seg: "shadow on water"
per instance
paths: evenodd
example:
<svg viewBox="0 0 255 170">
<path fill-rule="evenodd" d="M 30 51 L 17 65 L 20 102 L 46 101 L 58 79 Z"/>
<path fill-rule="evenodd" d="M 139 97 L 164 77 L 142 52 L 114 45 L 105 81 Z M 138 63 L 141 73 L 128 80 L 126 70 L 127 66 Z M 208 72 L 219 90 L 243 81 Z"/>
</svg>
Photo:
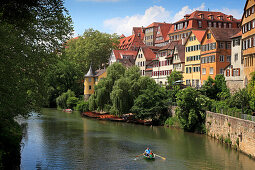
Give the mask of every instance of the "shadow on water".
<svg viewBox="0 0 255 170">
<path fill-rule="evenodd" d="M 27 120 L 27 134 L 23 139 L 24 146 L 22 153 L 21 168 L 24 169 L 253 169 L 255 162 L 245 155 L 226 147 L 217 141 L 204 135 L 183 132 L 182 130 L 174 129 L 163 127 L 150 127 L 139 125 L 125 123 L 102 121 L 91 119 L 81 118 L 79 113 L 66 113 L 52 109 L 44 109 L 40 117 L 35 115 Z M 136 156 L 144 152 L 146 147 L 150 147 L 153 152 L 166 158 L 166 160 L 156 157 L 155 161 L 147 160 L 143 158 L 143 156 L 136 158 Z"/>
</svg>

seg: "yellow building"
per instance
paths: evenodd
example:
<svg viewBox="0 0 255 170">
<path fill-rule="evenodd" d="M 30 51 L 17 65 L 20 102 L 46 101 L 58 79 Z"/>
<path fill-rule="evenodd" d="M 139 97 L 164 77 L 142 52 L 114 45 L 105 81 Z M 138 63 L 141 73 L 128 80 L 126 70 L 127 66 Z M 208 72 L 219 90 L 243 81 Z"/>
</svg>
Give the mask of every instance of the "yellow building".
<svg viewBox="0 0 255 170">
<path fill-rule="evenodd" d="M 91 95 L 94 94 L 94 89 L 95 85 L 97 85 L 100 80 L 100 79 L 108 77 L 107 76 L 107 74 L 106 69 L 104 69 L 98 70 L 94 73 L 91 66 L 90 67 L 90 68 L 86 75 L 84 77 L 84 99 L 87 100 L 88 100 Z"/>
<path fill-rule="evenodd" d="M 205 33 L 205 31 L 203 30 L 192 30 L 190 35 L 187 38 L 187 40 L 185 44 L 185 65 L 183 77 L 184 83 L 185 85 L 189 85 L 193 87 L 200 87 L 201 85 L 201 64 L 200 60 L 201 50 L 200 51 L 201 43 L 202 39 Z"/>
</svg>

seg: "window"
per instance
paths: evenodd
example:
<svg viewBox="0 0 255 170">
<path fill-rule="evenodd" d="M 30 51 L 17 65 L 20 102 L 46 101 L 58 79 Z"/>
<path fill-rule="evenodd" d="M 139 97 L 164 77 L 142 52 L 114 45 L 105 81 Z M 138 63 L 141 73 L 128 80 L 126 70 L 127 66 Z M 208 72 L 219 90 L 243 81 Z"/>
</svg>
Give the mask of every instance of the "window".
<svg viewBox="0 0 255 170">
<path fill-rule="evenodd" d="M 219 43 L 219 48 L 222 49 L 224 49 L 224 43 L 222 42 Z"/>
<path fill-rule="evenodd" d="M 220 70 L 220 74 L 224 74 L 224 69 L 222 67 Z"/>
<path fill-rule="evenodd" d="M 227 56 L 227 62 L 231 62 L 231 56 Z"/>
<path fill-rule="evenodd" d="M 190 80 L 186 80 L 186 85 L 190 85 L 191 80 L 190 82 Z"/>
<path fill-rule="evenodd" d="M 226 76 L 229 77 L 230 75 L 230 70 L 228 68 L 226 71 Z"/>
<path fill-rule="evenodd" d="M 238 59 L 238 53 L 236 53 L 235 56 L 235 61 L 239 60 Z"/>
<path fill-rule="evenodd" d="M 210 67 L 210 73 L 212 76 L 213 72 L 213 67 Z"/>
<path fill-rule="evenodd" d="M 90 84 L 89 89 L 90 91 L 92 88 Z"/>
<path fill-rule="evenodd" d="M 89 78 L 89 82 L 93 81 L 92 80 L 92 78 Z"/>
<path fill-rule="evenodd" d="M 210 22 L 208 22 L 208 27 L 212 27 L 212 23 Z"/>
<path fill-rule="evenodd" d="M 224 55 L 220 55 L 220 62 L 224 62 Z"/>
<path fill-rule="evenodd" d="M 198 24 L 199 28 L 202 28 L 202 21 L 198 21 Z M 201 16 L 202 18 L 202 15 Z"/>
<path fill-rule="evenodd" d="M 206 73 L 206 68 L 202 68 L 202 74 L 205 75 Z"/>
<path fill-rule="evenodd" d="M 231 49 L 231 43 L 229 41 L 227 44 L 227 49 Z"/>
</svg>

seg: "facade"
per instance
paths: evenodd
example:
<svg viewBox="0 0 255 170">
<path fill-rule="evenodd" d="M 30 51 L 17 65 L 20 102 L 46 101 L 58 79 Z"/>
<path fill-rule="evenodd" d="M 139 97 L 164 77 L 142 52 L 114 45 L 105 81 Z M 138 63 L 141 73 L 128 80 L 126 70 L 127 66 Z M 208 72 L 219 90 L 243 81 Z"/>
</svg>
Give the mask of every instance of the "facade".
<svg viewBox="0 0 255 170">
<path fill-rule="evenodd" d="M 251 78 L 250 73 L 254 72 L 255 70 L 255 1 L 253 0 L 247 0 L 246 3 L 244 10 L 244 13 L 242 19 L 242 45 L 244 61 L 244 73 L 245 77 L 244 81 L 246 86 Z"/>
<path fill-rule="evenodd" d="M 210 75 L 213 79 L 214 79 L 217 74 L 224 74 L 224 71 L 227 66 L 230 65 L 231 57 L 231 37 L 241 31 L 237 28 L 233 29 L 211 28 L 209 28 L 205 33 L 204 37 L 201 43 L 201 81 L 203 85 L 206 80 L 207 80 Z"/>
<path fill-rule="evenodd" d="M 107 75 L 106 69 L 98 70 L 94 73 L 92 69 L 92 66 L 90 66 L 90 68 L 86 75 L 84 77 L 84 99 L 87 100 L 88 100 L 90 96 L 94 93 L 94 89 L 95 85 L 97 85 L 99 80 L 106 77 Z"/>
<path fill-rule="evenodd" d="M 173 56 L 173 70 L 174 70 L 184 73 L 185 63 L 185 46 L 180 44 L 178 45 L 176 45 L 174 49 Z"/>
<path fill-rule="evenodd" d="M 149 70 L 148 67 L 147 67 L 156 56 L 156 51 L 154 47 L 144 46 L 142 47 L 140 47 L 139 51 L 138 49 L 138 54 L 137 54 L 135 62 L 135 65 L 139 67 L 141 71 L 141 75 L 144 76 L 149 75 L 147 74 L 146 73 L 146 68 L 148 73 Z M 151 74 L 150 75 L 151 77 Z"/>
<path fill-rule="evenodd" d="M 156 36 L 155 45 L 155 46 L 162 47 L 168 44 L 169 42 L 169 38 L 168 33 L 171 27 L 171 24 L 165 23 L 161 23 L 163 24 L 159 24 Z"/>
<path fill-rule="evenodd" d="M 119 62 L 123 64 L 124 66 L 129 67 L 134 65 L 135 64 L 135 60 L 137 53 L 137 51 L 123 50 L 112 50 L 112 52 L 109 59 L 108 64 L 110 65 L 116 62 Z"/>
<path fill-rule="evenodd" d="M 180 39 L 188 37 L 191 30 L 205 30 L 210 27 L 215 28 L 239 28 L 240 26 L 240 21 L 232 17 L 234 16 L 224 14 L 224 13 L 219 12 L 205 11 L 194 11 L 193 13 L 185 15 L 184 18 L 177 22 L 173 24 L 169 32 L 169 35 L 170 41 L 180 40 Z"/>
<path fill-rule="evenodd" d="M 184 68 L 185 73 L 183 75 L 184 84 L 189 86 L 196 87 L 200 87 L 201 85 L 201 62 L 200 58 L 201 54 L 201 42 L 203 38 L 206 31 L 202 30 L 192 30 L 190 35 L 189 35 L 185 44 L 185 70 Z"/>
<path fill-rule="evenodd" d="M 161 24 L 167 24 L 165 23 L 154 22 L 145 28 L 144 29 L 144 41 L 143 41 L 146 46 L 155 46 L 156 37 L 157 35 L 158 29 Z"/>
<path fill-rule="evenodd" d="M 226 82 L 227 85 L 231 92 L 235 92 L 236 90 L 241 89 L 244 87 L 244 83 L 243 64 L 242 47 L 241 36 L 242 38 L 242 34 L 241 30 L 238 34 L 234 35 L 231 39 L 232 39 L 231 58 L 231 63 L 225 70 L 224 74 Z"/>
<path fill-rule="evenodd" d="M 173 58 L 175 46 L 181 43 L 180 41 L 173 41 L 167 45 L 159 49 L 159 50 L 156 55 L 156 57 L 154 60 L 152 75 L 152 77 L 156 82 L 157 83 L 161 85 L 166 85 L 167 83 L 167 75 L 168 77 L 173 69 Z"/>
</svg>

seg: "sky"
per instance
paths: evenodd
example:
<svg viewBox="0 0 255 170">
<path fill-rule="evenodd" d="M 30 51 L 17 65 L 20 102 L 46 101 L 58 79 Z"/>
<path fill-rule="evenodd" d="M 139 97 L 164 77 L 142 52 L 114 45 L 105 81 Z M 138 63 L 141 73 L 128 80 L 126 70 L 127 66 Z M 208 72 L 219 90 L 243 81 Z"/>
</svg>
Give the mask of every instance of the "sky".
<svg viewBox="0 0 255 170">
<path fill-rule="evenodd" d="M 64 5 L 67 9 L 69 13 L 72 18 L 74 27 L 74 36 L 82 35 L 85 30 L 91 28 L 98 30 L 102 32 L 111 33 L 116 33 L 119 35 L 123 34 L 126 36 L 132 35 L 132 28 L 135 27 L 142 26 L 146 27 L 153 22 L 163 22 L 172 23 L 177 21 L 183 18 L 185 14 L 191 13 L 196 10 L 202 10 L 219 11 L 229 15 L 233 15 L 236 19 L 241 19 L 244 7 L 246 0 L 65 0 Z"/>
</svg>

